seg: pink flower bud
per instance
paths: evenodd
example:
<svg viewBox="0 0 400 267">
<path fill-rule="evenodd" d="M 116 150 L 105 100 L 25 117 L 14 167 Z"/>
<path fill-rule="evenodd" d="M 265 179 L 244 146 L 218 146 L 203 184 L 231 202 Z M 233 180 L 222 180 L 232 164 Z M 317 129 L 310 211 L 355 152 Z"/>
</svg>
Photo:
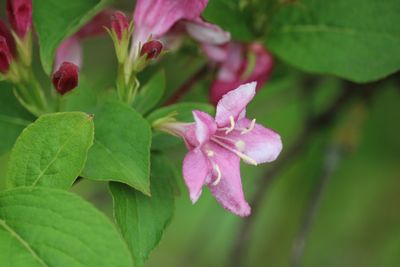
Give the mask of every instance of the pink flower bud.
<svg viewBox="0 0 400 267">
<path fill-rule="evenodd" d="M 116 33 L 118 40 L 121 40 L 123 36 L 124 31 L 127 31 L 129 27 L 129 23 L 127 18 L 125 14 L 124 13 L 120 11 L 116 11 L 111 17 L 111 26 L 112 30 Z"/>
<path fill-rule="evenodd" d="M 12 61 L 12 55 L 7 44 L 7 39 L 2 36 L 0 36 L 0 73 L 2 73 L 4 74 L 8 72 L 10 65 Z"/>
<path fill-rule="evenodd" d="M 1 20 L 0 21 L 0 36 L 4 37 L 6 40 L 8 47 L 14 57 L 16 54 L 16 46 L 15 41 L 9 29 L 5 23 Z"/>
<path fill-rule="evenodd" d="M 161 52 L 163 48 L 163 46 L 161 42 L 154 40 L 146 43 L 142 46 L 140 54 L 142 56 L 146 54 L 147 55 L 147 59 L 150 59 L 157 58 Z"/>
<path fill-rule="evenodd" d="M 78 76 L 79 70 L 78 66 L 72 63 L 68 62 L 63 62 L 59 69 L 53 74 L 52 82 L 57 91 L 62 95 L 70 91 L 76 87 L 77 87 L 78 83 Z"/>
<path fill-rule="evenodd" d="M 26 34 L 31 28 L 32 22 L 32 0 L 7 0 L 7 12 L 8 18 L 11 24 L 13 29 L 17 34 L 19 36 L 23 38 Z"/>
</svg>

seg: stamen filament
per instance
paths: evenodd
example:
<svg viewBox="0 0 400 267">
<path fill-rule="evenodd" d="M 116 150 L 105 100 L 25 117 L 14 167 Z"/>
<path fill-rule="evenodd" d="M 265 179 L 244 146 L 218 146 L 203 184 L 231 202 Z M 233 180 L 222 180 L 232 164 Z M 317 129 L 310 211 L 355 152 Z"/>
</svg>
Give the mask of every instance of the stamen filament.
<svg viewBox="0 0 400 267">
<path fill-rule="evenodd" d="M 245 128 L 241 131 L 241 135 L 251 132 L 254 128 L 255 127 L 256 119 L 253 119 L 251 122 L 251 123 L 249 128 Z"/>
<path fill-rule="evenodd" d="M 212 142 L 213 141 L 224 148 L 234 153 L 241 158 L 246 162 L 253 165 L 257 166 L 258 164 L 255 160 L 248 156 L 232 148 L 215 138 L 211 138 Z"/>
<path fill-rule="evenodd" d="M 226 130 L 225 134 L 227 134 L 234 130 L 235 126 L 235 124 L 234 117 L 232 116 L 229 117 L 230 123 L 230 127 Z"/>
<path fill-rule="evenodd" d="M 214 164 L 214 166 L 213 166 L 215 171 L 217 172 L 217 176 L 216 180 L 212 183 L 212 186 L 214 186 L 218 185 L 221 180 L 222 176 L 222 174 L 220 170 L 218 165 Z"/>
</svg>

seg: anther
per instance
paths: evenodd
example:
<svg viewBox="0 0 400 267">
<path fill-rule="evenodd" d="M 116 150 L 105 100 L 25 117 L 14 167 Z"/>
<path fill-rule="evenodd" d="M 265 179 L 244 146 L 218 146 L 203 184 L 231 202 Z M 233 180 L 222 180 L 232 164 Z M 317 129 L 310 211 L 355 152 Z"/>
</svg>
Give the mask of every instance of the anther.
<svg viewBox="0 0 400 267">
<path fill-rule="evenodd" d="M 233 131 L 235 127 L 235 123 L 234 118 L 232 115 L 229 117 L 230 123 L 230 127 L 226 130 L 225 134 L 227 134 Z"/>
<path fill-rule="evenodd" d="M 254 129 L 256 121 L 256 119 L 253 119 L 251 122 L 250 126 L 248 127 L 250 128 L 246 128 L 241 131 L 241 133 L 242 135 L 250 132 Z"/>
<path fill-rule="evenodd" d="M 219 184 L 221 180 L 222 176 L 221 172 L 218 165 L 215 164 L 214 166 L 214 170 L 217 172 L 217 176 L 216 180 L 212 183 L 212 186 L 215 186 Z"/>
</svg>

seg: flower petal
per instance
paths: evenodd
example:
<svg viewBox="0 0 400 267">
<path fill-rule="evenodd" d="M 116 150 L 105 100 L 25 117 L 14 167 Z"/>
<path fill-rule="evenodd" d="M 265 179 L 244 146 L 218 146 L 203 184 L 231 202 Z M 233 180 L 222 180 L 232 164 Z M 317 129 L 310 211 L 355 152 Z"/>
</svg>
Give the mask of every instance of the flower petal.
<svg viewBox="0 0 400 267">
<path fill-rule="evenodd" d="M 214 120 L 211 116 L 204 112 L 196 110 L 195 111 L 194 109 L 193 114 L 195 121 L 195 132 L 197 140 L 201 146 L 204 142 L 205 142 L 209 140 L 212 135 L 216 132 L 217 127 Z"/>
<path fill-rule="evenodd" d="M 219 63 L 221 63 L 227 60 L 228 54 L 228 52 L 226 48 L 226 45 L 219 46 L 208 44 L 202 44 L 201 48 L 205 55 L 212 61 Z"/>
<path fill-rule="evenodd" d="M 80 67 L 82 62 L 82 48 L 81 46 L 78 38 L 74 36 L 72 36 L 61 43 L 56 52 L 54 70 L 58 70 L 63 62 L 69 62 L 74 64 Z"/>
<path fill-rule="evenodd" d="M 200 16 L 200 15 L 205 8 L 209 0 L 137 0 L 134 15 L 135 30 L 134 35 L 135 42 L 145 42 L 151 36 L 157 38 L 164 34 L 179 20 L 183 19 L 192 20 Z"/>
<path fill-rule="evenodd" d="M 216 122 L 219 127 L 223 127 L 229 125 L 230 121 L 230 117 L 233 117 L 235 122 L 239 116 L 246 107 L 248 103 L 252 100 L 255 94 L 256 82 L 252 82 L 240 86 L 236 89 L 231 91 L 224 95 L 217 105 L 216 112 Z"/>
<path fill-rule="evenodd" d="M 236 130 L 229 133 L 228 138 L 235 140 L 236 149 L 255 161 L 257 164 L 274 161 L 278 156 L 282 149 L 282 144 L 281 140 L 280 135 L 270 129 L 264 127 L 261 125 L 255 123 L 252 127 L 252 122 L 246 118 L 242 118 L 237 123 L 237 127 L 244 129 L 249 129 L 246 131 L 240 131 Z"/>
<path fill-rule="evenodd" d="M 214 144 L 209 144 L 209 149 L 215 153 L 213 157 L 209 159 L 218 166 L 221 174 L 221 179 L 215 186 L 212 181 L 208 185 L 212 193 L 219 203 L 226 209 L 233 213 L 242 217 L 250 215 L 251 210 L 249 205 L 244 198 L 240 174 L 240 158 L 234 154 Z"/>
<path fill-rule="evenodd" d="M 210 44 L 219 45 L 227 43 L 231 37 L 229 32 L 226 32 L 216 25 L 208 23 L 203 21 L 200 17 L 196 19 L 191 21 L 184 21 L 185 26 L 188 33 L 191 36 L 197 41 L 201 43 L 205 43 Z"/>
<path fill-rule="evenodd" d="M 207 176 L 210 171 L 209 163 L 206 157 L 200 149 L 196 149 L 189 151 L 185 157 L 183 164 L 183 174 L 186 185 L 189 191 L 192 203 L 196 202 L 200 196 L 202 191 L 202 187 L 205 183 Z"/>
</svg>

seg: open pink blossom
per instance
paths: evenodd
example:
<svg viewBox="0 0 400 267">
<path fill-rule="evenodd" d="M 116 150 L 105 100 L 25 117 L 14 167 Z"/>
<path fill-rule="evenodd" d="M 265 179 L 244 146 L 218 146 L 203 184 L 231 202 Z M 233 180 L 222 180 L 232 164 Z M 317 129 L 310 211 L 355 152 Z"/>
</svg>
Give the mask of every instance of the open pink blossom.
<svg viewBox="0 0 400 267">
<path fill-rule="evenodd" d="M 257 81 L 257 90 L 261 88 L 268 79 L 273 68 L 274 62 L 272 55 L 259 43 L 254 43 L 247 45 L 234 42 L 232 42 L 227 45 L 221 46 L 203 45 L 203 49 L 211 61 L 217 62 L 219 69 L 216 79 L 213 83 L 210 90 L 210 101 L 215 104 L 219 101 L 224 94 L 243 83 L 246 83 L 252 81 Z M 252 56 L 254 61 L 250 64 L 247 56 Z"/>
<path fill-rule="evenodd" d="M 242 85 L 226 94 L 218 103 L 215 118 L 201 111 L 193 111 L 195 122 L 191 124 L 175 124 L 169 130 L 183 137 L 189 150 L 183 162 L 183 176 L 190 193 L 190 198 L 194 204 L 201 195 L 203 185 L 207 185 L 218 202 L 226 209 L 239 216 L 248 216 L 251 212 L 250 207 L 244 197 L 241 181 L 240 170 L 240 159 L 249 164 L 256 165 L 262 163 L 274 161 L 280 153 L 282 148 L 281 138 L 277 133 L 258 124 L 253 120 L 246 119 L 245 108 L 255 95 L 256 82 Z"/>
<path fill-rule="evenodd" d="M 135 28 L 133 36 L 131 58 L 139 51 L 138 45 L 147 42 L 150 38 L 159 39 L 165 35 L 175 26 L 179 23 L 179 27 L 174 27 L 184 30 L 195 39 L 201 42 L 216 44 L 222 44 L 228 42 L 230 38 L 230 34 L 224 31 L 217 26 L 206 22 L 201 19 L 201 15 L 208 3 L 208 0 L 137 0 L 136 7 L 134 13 L 134 22 Z"/>
</svg>

